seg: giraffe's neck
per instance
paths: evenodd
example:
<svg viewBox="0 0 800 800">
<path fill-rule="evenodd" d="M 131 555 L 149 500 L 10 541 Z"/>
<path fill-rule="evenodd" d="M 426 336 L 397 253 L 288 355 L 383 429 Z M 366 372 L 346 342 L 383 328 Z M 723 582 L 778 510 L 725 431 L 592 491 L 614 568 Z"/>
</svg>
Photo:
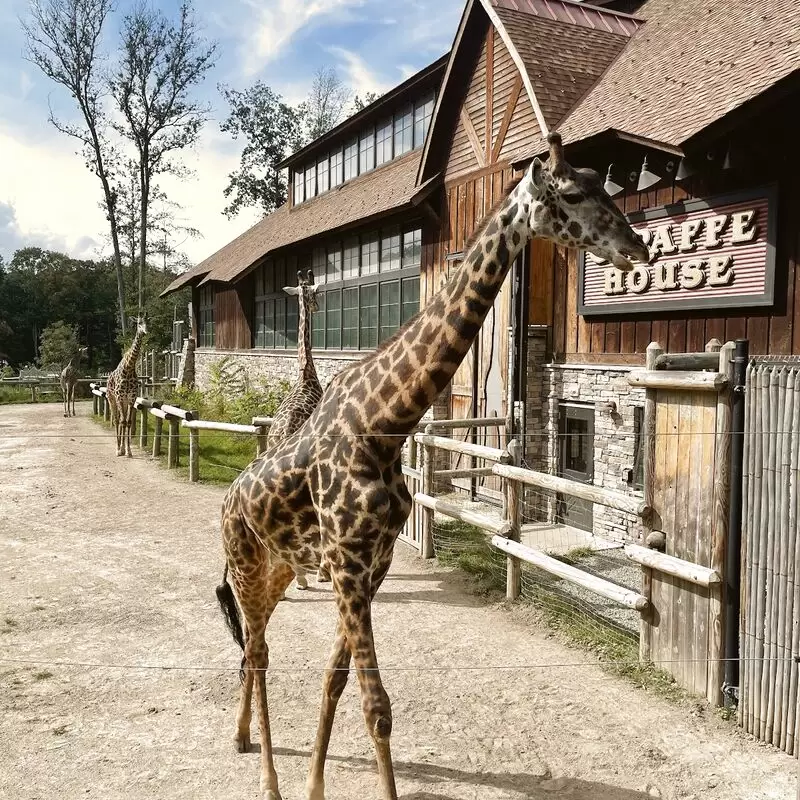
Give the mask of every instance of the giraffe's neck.
<svg viewBox="0 0 800 800">
<path fill-rule="evenodd" d="M 310 314 L 308 308 L 308 302 L 302 289 L 298 297 L 299 311 L 298 359 L 299 380 L 305 382 L 317 380 L 317 376 L 311 352 L 311 333 Z"/>
<path fill-rule="evenodd" d="M 123 371 L 129 371 L 135 369 L 136 364 L 145 334 L 142 330 L 137 329 L 132 345 L 125 355 L 123 361 Z"/>
<path fill-rule="evenodd" d="M 69 361 L 67 366 L 72 370 L 76 369 L 79 363 L 81 354 L 80 349 L 73 354 L 73 355 Z"/>
<path fill-rule="evenodd" d="M 401 447 L 404 436 L 411 432 L 442 390 L 446 387 L 471 347 L 488 312 L 494 303 L 512 263 L 535 233 L 532 229 L 536 207 L 541 204 L 532 194 L 532 184 L 526 175 L 497 211 L 465 255 L 463 263 L 447 284 L 426 306 L 407 328 L 392 341 L 376 352 L 365 370 L 377 369 L 371 384 L 377 387 L 374 396 L 380 398 L 379 408 L 369 415 L 369 430 L 377 434 L 388 433 Z"/>
</svg>

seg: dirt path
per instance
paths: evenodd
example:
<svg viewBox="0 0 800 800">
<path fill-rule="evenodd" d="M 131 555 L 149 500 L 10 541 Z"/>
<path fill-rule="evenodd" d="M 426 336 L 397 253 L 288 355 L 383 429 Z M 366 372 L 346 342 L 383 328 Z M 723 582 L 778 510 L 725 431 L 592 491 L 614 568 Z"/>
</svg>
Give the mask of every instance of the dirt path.
<svg viewBox="0 0 800 800">
<path fill-rule="evenodd" d="M 469 595 L 456 577 L 421 562 L 399 544 L 392 572 L 381 591 L 375 614 L 378 649 L 396 719 L 393 742 L 399 794 L 406 800 L 514 800 L 645 800 L 650 797 L 737 800 L 787 800 L 795 796 L 796 761 L 749 740 L 709 712 L 670 705 L 606 675 L 582 653 L 565 648 L 525 621 L 523 612 L 488 607 Z M 171 477 L 141 454 L 132 460 L 116 459 L 110 438 L 87 418 L 89 405 L 79 404 L 79 418 L 64 420 L 57 406 L 0 406 L 0 655 L 4 658 L 128 665 L 191 665 L 224 669 L 238 666 L 238 654 L 224 629 L 213 599 L 222 564 L 217 525 L 222 488 L 192 485 Z M 96 798 L 233 800 L 258 797 L 258 754 L 237 755 L 231 745 L 238 684 L 235 672 L 0 664 L 0 797 L 18 800 Z M 301 800 L 315 727 L 321 680 L 335 621 L 329 590 L 292 591 L 271 622 L 270 709 L 284 800 Z M 365 800 L 378 797 L 371 747 L 363 726 L 354 680 L 339 705 L 327 774 L 328 800 Z M 513 670 L 473 669 L 440 670 L 443 666 L 486 667 L 493 665 L 550 665 Z"/>
</svg>

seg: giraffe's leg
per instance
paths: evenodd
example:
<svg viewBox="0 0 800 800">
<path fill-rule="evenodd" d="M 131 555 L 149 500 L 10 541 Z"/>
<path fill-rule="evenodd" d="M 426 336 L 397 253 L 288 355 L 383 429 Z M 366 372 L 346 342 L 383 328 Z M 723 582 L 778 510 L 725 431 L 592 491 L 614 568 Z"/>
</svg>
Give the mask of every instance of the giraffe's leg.
<svg viewBox="0 0 800 800">
<path fill-rule="evenodd" d="M 237 732 L 235 738 L 238 752 L 242 753 L 249 752 L 251 746 L 250 733 L 250 725 L 252 717 L 252 704 L 251 706 L 254 677 L 254 671 L 245 667 L 244 677 L 241 686 L 240 699 L 237 714 Z M 247 640 L 247 634 L 245 625 L 245 643 Z"/>
<path fill-rule="evenodd" d="M 351 654 L 354 660 L 361 690 L 363 710 L 368 731 L 372 737 L 375 745 L 383 800 L 397 800 L 389 742 L 392 722 L 390 701 L 382 685 L 374 647 L 371 622 L 371 601 L 385 578 L 391 558 L 370 579 L 353 580 L 354 571 L 340 565 L 333 571 L 332 580 L 340 615 L 333 649 L 324 679 L 322 704 L 316 739 L 307 784 L 307 800 L 324 800 L 324 765 L 337 704 L 348 679 Z"/>
<path fill-rule="evenodd" d="M 123 407 L 122 416 L 123 414 L 123 454 L 128 457 L 132 457 L 131 444 L 131 421 L 133 413 L 133 404 L 127 400 Z"/>
<path fill-rule="evenodd" d="M 116 446 L 116 456 L 122 455 L 121 448 L 122 429 L 120 415 L 120 410 L 115 397 L 111 393 L 107 393 L 107 401 L 110 407 L 110 411 L 111 421 L 115 428 Z"/>
<path fill-rule="evenodd" d="M 296 572 L 296 579 L 297 587 L 304 590 L 308 588 L 308 582 L 304 572 Z"/>
<path fill-rule="evenodd" d="M 76 416 L 75 407 L 75 396 L 76 384 L 72 384 L 70 387 L 70 397 L 72 408 L 72 417 Z"/>
<path fill-rule="evenodd" d="M 63 380 L 62 379 L 61 386 L 63 399 L 64 409 L 64 417 L 67 417 L 69 415 L 68 394 L 68 390 Z"/>
<path fill-rule="evenodd" d="M 241 726 L 246 720 L 249 734 L 249 697 L 248 684 L 255 689 L 256 704 L 258 711 L 261 752 L 261 787 L 265 800 L 281 800 L 272 752 L 272 743 L 266 689 L 266 671 L 269 660 L 269 652 L 265 637 L 266 627 L 281 595 L 294 577 L 293 568 L 282 562 L 269 561 L 259 575 L 248 574 L 245 579 L 234 574 L 234 583 L 241 602 L 247 630 L 247 637 L 245 650 L 246 672 L 237 722 L 237 742 L 240 746 L 244 741 L 241 735 Z"/>
<path fill-rule="evenodd" d="M 331 582 L 331 574 L 323 553 L 318 570 L 317 577 L 317 582 Z"/>
</svg>

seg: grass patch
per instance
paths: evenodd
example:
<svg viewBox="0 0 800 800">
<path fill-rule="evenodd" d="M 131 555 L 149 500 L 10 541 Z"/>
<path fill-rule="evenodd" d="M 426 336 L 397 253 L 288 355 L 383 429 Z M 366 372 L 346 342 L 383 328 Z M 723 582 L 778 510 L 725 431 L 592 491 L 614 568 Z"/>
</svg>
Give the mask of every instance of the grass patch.
<svg viewBox="0 0 800 800">
<path fill-rule="evenodd" d="M 47 670 L 43 670 L 37 672 L 33 674 L 34 681 L 41 681 L 46 680 L 53 677 L 53 673 Z"/>
<path fill-rule="evenodd" d="M 475 582 L 475 590 L 480 594 L 486 595 L 505 591 L 505 557 L 492 547 L 486 534 L 475 526 L 456 520 L 437 520 L 434 525 L 434 548 L 437 559 L 444 566 L 457 567 L 469 575 Z"/>
<path fill-rule="evenodd" d="M 33 402 L 30 388 L 26 386 L 1 385 L 0 388 L 0 405 L 9 404 L 28 404 Z M 40 403 L 61 403 L 64 401 L 59 390 L 51 394 L 38 395 L 35 402 Z"/>
</svg>

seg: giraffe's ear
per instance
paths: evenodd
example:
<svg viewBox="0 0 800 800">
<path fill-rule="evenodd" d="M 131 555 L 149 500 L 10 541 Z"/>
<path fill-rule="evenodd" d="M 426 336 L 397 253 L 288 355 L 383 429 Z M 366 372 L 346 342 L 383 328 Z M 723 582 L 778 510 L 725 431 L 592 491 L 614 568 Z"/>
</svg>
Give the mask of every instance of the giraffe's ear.
<svg viewBox="0 0 800 800">
<path fill-rule="evenodd" d="M 531 181 L 537 188 L 541 188 L 543 185 L 543 162 L 537 157 L 535 157 L 532 162 L 529 170 Z"/>
<path fill-rule="evenodd" d="M 282 288 L 284 292 L 290 295 L 296 296 L 300 294 L 300 289 L 296 286 L 287 286 Z"/>
</svg>

